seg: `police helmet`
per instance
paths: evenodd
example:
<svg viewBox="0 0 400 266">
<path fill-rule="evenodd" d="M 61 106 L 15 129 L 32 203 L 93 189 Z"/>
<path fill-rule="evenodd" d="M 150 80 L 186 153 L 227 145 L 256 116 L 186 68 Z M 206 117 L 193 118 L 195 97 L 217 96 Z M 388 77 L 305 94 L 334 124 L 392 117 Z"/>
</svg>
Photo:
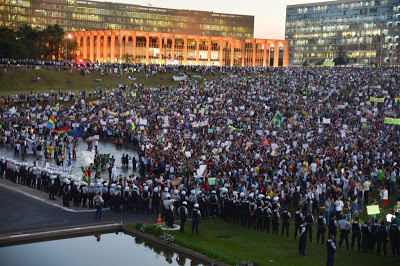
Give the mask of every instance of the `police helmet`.
<svg viewBox="0 0 400 266">
<path fill-rule="evenodd" d="M 102 186 L 102 183 L 101 182 L 97 182 L 97 186 L 100 187 Z"/>
<path fill-rule="evenodd" d="M 195 190 L 191 190 L 191 194 L 194 195 L 195 194 Z"/>
<path fill-rule="evenodd" d="M 146 185 L 144 188 L 144 191 L 148 191 L 148 187 Z"/>
<path fill-rule="evenodd" d="M 87 184 L 88 183 L 84 182 L 83 181 L 82 186 L 87 186 Z"/>
<path fill-rule="evenodd" d="M 135 189 L 136 191 L 137 187 L 136 185 L 135 185 L 133 185 L 133 189 Z"/>
<path fill-rule="evenodd" d="M 240 196 L 242 199 L 245 195 L 245 193 L 243 192 L 242 193 L 241 191 Z"/>
<path fill-rule="evenodd" d="M 66 184 L 69 185 L 70 184 L 70 180 L 66 180 Z"/>
<path fill-rule="evenodd" d="M 170 198 L 171 196 L 168 192 L 166 195 L 166 198 Z"/>
<path fill-rule="evenodd" d="M 117 189 L 121 189 L 121 185 L 119 185 L 118 184 Z"/>
<path fill-rule="evenodd" d="M 109 186 L 108 185 L 108 183 L 106 182 L 102 185 L 105 187 Z"/>
<path fill-rule="evenodd" d="M 238 194 L 237 191 L 233 191 L 233 196 L 236 196 Z"/>
<path fill-rule="evenodd" d="M 94 183 L 90 183 L 90 187 L 94 187 Z"/>
<path fill-rule="evenodd" d="M 155 188 L 152 190 L 157 193 L 159 191 L 157 190 L 159 189 Z"/>
<path fill-rule="evenodd" d="M 185 196 L 186 195 L 186 191 L 182 191 L 181 194 L 181 195 Z"/>
<path fill-rule="evenodd" d="M 279 197 L 275 197 L 274 196 L 273 201 L 277 202 L 279 199 Z"/>
<path fill-rule="evenodd" d="M 250 193 L 249 196 L 251 198 L 255 197 L 254 196 L 254 193 Z"/>
<path fill-rule="evenodd" d="M 174 191 L 175 196 L 176 194 L 177 196 L 179 192 L 176 188 Z"/>
<path fill-rule="evenodd" d="M 267 196 L 266 199 L 269 200 L 270 200 L 270 196 Z"/>
<path fill-rule="evenodd" d="M 216 194 L 216 190 L 215 192 L 213 189 L 212 194 Z"/>
<path fill-rule="evenodd" d="M 164 192 L 168 192 L 170 190 L 166 187 L 165 186 Z"/>
<path fill-rule="evenodd" d="M 188 202 L 184 201 L 183 200 L 182 205 L 187 205 L 187 203 Z"/>
<path fill-rule="evenodd" d="M 194 204 L 194 208 L 199 208 L 199 204 L 195 203 L 197 204 Z"/>
<path fill-rule="evenodd" d="M 113 183 L 112 185 L 111 183 L 111 187 L 115 188 L 116 186 L 117 185 Z"/>
</svg>

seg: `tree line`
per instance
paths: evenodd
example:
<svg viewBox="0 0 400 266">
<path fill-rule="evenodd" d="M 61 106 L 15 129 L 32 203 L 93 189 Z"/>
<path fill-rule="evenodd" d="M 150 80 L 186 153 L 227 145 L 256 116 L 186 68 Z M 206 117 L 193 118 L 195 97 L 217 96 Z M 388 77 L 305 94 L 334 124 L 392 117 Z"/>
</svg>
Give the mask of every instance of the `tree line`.
<svg viewBox="0 0 400 266">
<path fill-rule="evenodd" d="M 0 58 L 27 59 L 47 59 L 66 60 L 66 51 L 68 54 L 68 60 L 76 58 L 76 51 L 78 46 L 76 40 L 72 39 L 64 39 L 65 33 L 63 29 L 57 24 L 56 25 L 41 29 L 29 25 L 25 25 L 16 30 L 5 27 L 0 27 Z"/>
</svg>

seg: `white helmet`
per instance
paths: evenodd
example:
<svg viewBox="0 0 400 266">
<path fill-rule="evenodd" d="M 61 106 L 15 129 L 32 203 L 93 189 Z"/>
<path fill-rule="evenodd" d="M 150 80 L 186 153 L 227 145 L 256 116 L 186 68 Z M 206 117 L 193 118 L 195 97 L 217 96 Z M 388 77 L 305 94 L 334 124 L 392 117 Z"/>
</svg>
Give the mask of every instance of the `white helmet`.
<svg viewBox="0 0 400 266">
<path fill-rule="evenodd" d="M 216 194 L 216 191 L 214 190 L 213 189 L 212 194 Z"/>
<path fill-rule="evenodd" d="M 254 196 L 254 193 L 250 193 L 249 196 L 251 198 L 255 197 Z"/>
<path fill-rule="evenodd" d="M 233 196 L 237 196 L 238 192 L 237 194 L 237 191 L 233 191 L 232 195 L 233 193 Z"/>
<path fill-rule="evenodd" d="M 182 191 L 181 194 L 181 195 L 185 196 L 186 195 L 186 191 Z"/>
<path fill-rule="evenodd" d="M 174 191 L 175 196 L 176 194 L 177 196 L 179 192 L 176 188 Z"/>
<path fill-rule="evenodd" d="M 98 182 L 97 185 L 99 187 L 103 186 L 102 185 L 102 183 Z"/>
<path fill-rule="evenodd" d="M 144 188 L 144 191 L 148 191 L 148 187 L 146 185 Z"/>
<path fill-rule="evenodd" d="M 94 187 L 94 183 L 90 183 L 90 187 Z"/>
<path fill-rule="evenodd" d="M 195 190 L 191 190 L 191 194 L 194 195 L 195 194 Z"/>
<path fill-rule="evenodd" d="M 157 187 L 152 190 L 157 193 L 158 192 L 158 188 Z"/>
<path fill-rule="evenodd" d="M 279 197 L 275 197 L 274 196 L 273 201 L 277 202 L 279 199 Z"/>
<path fill-rule="evenodd" d="M 182 205 L 187 205 L 187 203 L 188 202 L 184 201 L 183 200 Z"/>
<path fill-rule="evenodd" d="M 121 189 L 121 185 L 119 185 L 118 184 L 117 189 Z"/>
<path fill-rule="evenodd" d="M 168 192 L 166 195 L 166 198 L 170 198 L 171 196 Z"/>
<path fill-rule="evenodd" d="M 270 198 L 270 196 L 267 196 L 266 199 L 269 200 Z"/>
<path fill-rule="evenodd" d="M 70 184 L 70 180 L 66 180 L 66 184 L 69 185 Z"/>
<path fill-rule="evenodd" d="M 245 193 L 243 192 L 242 193 L 241 191 L 240 196 L 242 199 L 245 195 Z"/>
<path fill-rule="evenodd" d="M 166 187 L 165 186 L 164 192 L 168 192 L 170 190 Z"/>
<path fill-rule="evenodd" d="M 111 187 L 115 188 L 116 186 L 116 184 L 114 182 L 112 185 L 111 183 Z"/>
<path fill-rule="evenodd" d="M 195 203 L 197 204 L 194 204 L 194 208 L 199 208 L 199 204 Z"/>
<path fill-rule="evenodd" d="M 86 182 L 82 182 L 82 186 L 87 186 L 87 183 Z"/>
</svg>

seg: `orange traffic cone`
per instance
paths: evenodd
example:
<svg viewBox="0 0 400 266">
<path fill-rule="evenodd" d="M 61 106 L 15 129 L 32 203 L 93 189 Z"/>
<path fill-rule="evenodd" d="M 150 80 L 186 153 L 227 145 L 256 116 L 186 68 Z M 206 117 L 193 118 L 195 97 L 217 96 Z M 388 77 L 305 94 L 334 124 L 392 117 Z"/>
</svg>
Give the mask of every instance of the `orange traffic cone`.
<svg viewBox="0 0 400 266">
<path fill-rule="evenodd" d="M 157 224 L 158 225 L 162 224 L 161 215 L 161 213 L 159 213 Z"/>
</svg>

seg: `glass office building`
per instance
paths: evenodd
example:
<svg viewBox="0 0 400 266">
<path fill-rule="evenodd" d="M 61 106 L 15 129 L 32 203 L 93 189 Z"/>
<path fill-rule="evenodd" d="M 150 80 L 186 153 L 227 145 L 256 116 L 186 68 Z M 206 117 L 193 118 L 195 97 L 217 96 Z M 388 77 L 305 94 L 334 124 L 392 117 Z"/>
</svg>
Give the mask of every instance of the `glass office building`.
<svg viewBox="0 0 400 266">
<path fill-rule="evenodd" d="M 355 0 L 340 0 L 336 1 L 321 2 L 309 4 L 289 5 L 286 10 L 286 40 L 289 40 L 289 65 L 321 65 L 336 58 L 342 58 L 349 65 L 365 65 L 374 63 L 378 65 L 399 65 L 400 51 L 400 0 L 369 0 L 365 1 Z"/>
<path fill-rule="evenodd" d="M 83 0 L 0 0 L 0 26 L 4 26 L 16 29 L 26 24 L 42 28 L 50 25 L 59 24 L 65 31 L 99 30 L 132 30 L 136 31 L 203 35 L 242 38 L 253 38 L 254 24 L 254 16 L 229 14 L 200 11 L 171 9 L 118 3 L 89 1 Z"/>
</svg>

